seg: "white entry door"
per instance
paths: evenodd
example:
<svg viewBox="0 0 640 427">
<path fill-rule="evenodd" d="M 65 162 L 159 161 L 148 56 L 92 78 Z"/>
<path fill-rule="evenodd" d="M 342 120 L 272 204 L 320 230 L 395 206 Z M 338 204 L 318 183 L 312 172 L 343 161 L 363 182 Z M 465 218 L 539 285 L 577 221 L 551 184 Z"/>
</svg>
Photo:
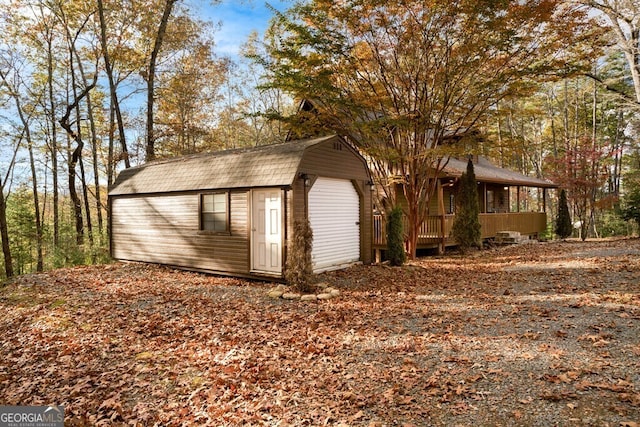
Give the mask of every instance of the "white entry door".
<svg viewBox="0 0 640 427">
<path fill-rule="evenodd" d="M 281 216 L 282 208 L 281 189 L 267 189 L 265 190 L 254 190 L 252 197 L 252 270 L 271 273 L 282 273 L 282 220 Z"/>
</svg>

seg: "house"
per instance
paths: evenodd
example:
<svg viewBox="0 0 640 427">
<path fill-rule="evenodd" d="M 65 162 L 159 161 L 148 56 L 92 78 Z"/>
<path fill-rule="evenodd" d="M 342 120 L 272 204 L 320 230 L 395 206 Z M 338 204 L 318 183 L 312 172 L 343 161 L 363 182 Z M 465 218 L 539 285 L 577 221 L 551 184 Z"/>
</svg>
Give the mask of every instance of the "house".
<svg viewBox="0 0 640 427">
<path fill-rule="evenodd" d="M 536 238 L 547 229 L 547 219 L 546 210 L 547 190 L 559 187 L 548 180 L 529 177 L 520 173 L 496 166 L 483 156 L 475 156 L 473 160 L 475 173 L 478 184 L 478 193 L 480 208 L 481 235 L 484 240 L 495 239 L 498 234 L 504 232 L 511 232 L 527 237 Z M 450 234 L 455 216 L 455 198 L 459 179 L 466 170 L 468 159 L 450 158 L 438 178 L 436 195 L 431 200 L 425 221 L 420 229 L 418 247 L 423 249 L 440 248 L 457 245 Z M 386 248 L 384 216 L 374 214 L 374 249 L 378 259 L 380 251 Z M 400 188 L 395 191 L 401 196 L 402 189 Z M 400 196 L 399 203 L 404 203 Z"/>
<path fill-rule="evenodd" d="M 546 180 L 530 177 L 514 171 L 498 167 L 482 156 L 473 156 L 474 170 L 478 183 L 478 193 L 480 204 L 480 218 L 482 239 L 491 240 L 505 232 L 530 238 L 535 238 L 547 230 L 546 202 L 547 190 L 557 188 L 556 184 Z M 442 252 L 446 246 L 453 246 L 457 244 L 450 234 L 455 216 L 455 197 L 459 179 L 466 169 L 468 159 L 461 159 L 450 157 L 444 169 L 437 175 L 437 191 L 430 201 L 426 218 L 419 232 L 418 249 L 439 248 Z M 289 138 L 322 134 L 331 131 L 318 113 L 317 102 L 309 99 L 302 99 L 299 105 L 297 113 L 299 125 L 290 131 Z M 381 211 L 374 214 L 373 243 L 376 261 L 381 258 L 380 252 L 386 249 L 386 230 L 385 219 L 381 212 L 385 209 L 384 197 L 379 190 L 378 198 L 382 199 L 382 206 L 375 206 Z M 440 145 L 454 145 L 472 150 L 483 137 L 475 128 L 462 133 L 444 133 Z M 391 174 L 394 179 L 398 178 L 394 192 L 400 205 L 407 205 L 401 183 L 404 178 Z M 532 197 L 524 196 L 535 192 L 536 203 L 531 203 Z M 371 120 L 380 116 L 371 112 Z"/>
<path fill-rule="evenodd" d="M 319 272 L 342 267 L 357 262 L 370 263 L 372 259 L 372 203 L 371 180 L 366 162 L 357 150 L 337 135 L 273 145 L 188 156 L 153 162 L 121 171 L 109 193 L 111 242 L 111 257 L 120 260 L 140 261 L 169 265 L 193 270 L 247 277 L 282 278 L 295 219 L 308 217 L 314 234 L 312 254 L 313 270 Z"/>
</svg>

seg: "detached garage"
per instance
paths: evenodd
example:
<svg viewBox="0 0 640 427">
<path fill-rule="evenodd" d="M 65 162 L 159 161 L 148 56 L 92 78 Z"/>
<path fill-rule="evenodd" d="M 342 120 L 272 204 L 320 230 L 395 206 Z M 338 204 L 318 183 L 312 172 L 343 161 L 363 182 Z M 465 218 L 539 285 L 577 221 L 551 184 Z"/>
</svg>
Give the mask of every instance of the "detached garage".
<svg viewBox="0 0 640 427">
<path fill-rule="evenodd" d="M 183 268 L 238 276 L 282 278 L 295 219 L 308 217 L 314 234 L 312 258 L 315 273 L 340 268 L 356 262 L 370 263 L 372 258 L 372 211 L 370 175 L 365 161 L 355 149 L 337 135 L 274 145 L 189 156 L 154 162 L 122 171 L 109 191 L 111 242 L 111 253 L 114 259 L 164 264 Z"/>
</svg>

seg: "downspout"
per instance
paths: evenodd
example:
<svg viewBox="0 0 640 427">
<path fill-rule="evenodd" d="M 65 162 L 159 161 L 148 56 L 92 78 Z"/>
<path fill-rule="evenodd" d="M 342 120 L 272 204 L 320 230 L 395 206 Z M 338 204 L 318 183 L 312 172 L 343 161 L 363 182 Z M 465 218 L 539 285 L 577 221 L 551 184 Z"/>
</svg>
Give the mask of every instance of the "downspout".
<svg viewBox="0 0 640 427">
<path fill-rule="evenodd" d="M 304 219 L 307 220 L 309 219 L 308 204 L 308 195 L 309 177 L 305 174 L 301 174 L 300 177 L 302 180 L 303 186 L 304 208 Z"/>
<path fill-rule="evenodd" d="M 114 258 L 114 244 L 112 234 L 112 217 L 113 215 L 112 210 L 112 206 L 113 200 L 112 196 L 107 195 L 107 234 L 109 241 L 109 254 L 112 259 Z"/>
<path fill-rule="evenodd" d="M 288 253 L 288 244 L 289 218 L 287 206 L 288 206 L 288 195 L 290 188 L 283 188 L 283 214 L 285 227 L 284 225 L 283 230 L 283 237 L 282 252 L 283 260 L 281 268 L 281 277 L 284 277 L 285 269 Z"/>
</svg>

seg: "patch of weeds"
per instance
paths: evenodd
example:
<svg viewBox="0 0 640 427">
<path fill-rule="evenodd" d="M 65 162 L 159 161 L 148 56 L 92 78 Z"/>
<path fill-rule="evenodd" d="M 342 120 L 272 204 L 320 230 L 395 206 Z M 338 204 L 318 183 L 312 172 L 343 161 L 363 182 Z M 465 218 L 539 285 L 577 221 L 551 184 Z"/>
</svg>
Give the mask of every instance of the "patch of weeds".
<svg viewBox="0 0 640 427">
<path fill-rule="evenodd" d="M 4 297 L 0 297 L 0 301 L 8 305 L 16 307 L 27 308 L 31 308 L 36 306 L 41 303 L 40 297 L 39 299 L 34 292 L 28 293 L 17 291 L 14 292 L 10 293 Z"/>
<path fill-rule="evenodd" d="M 62 299 L 58 299 L 54 301 L 49 305 L 50 310 L 51 309 L 54 309 L 58 307 L 60 307 L 66 304 L 66 300 Z"/>
</svg>

